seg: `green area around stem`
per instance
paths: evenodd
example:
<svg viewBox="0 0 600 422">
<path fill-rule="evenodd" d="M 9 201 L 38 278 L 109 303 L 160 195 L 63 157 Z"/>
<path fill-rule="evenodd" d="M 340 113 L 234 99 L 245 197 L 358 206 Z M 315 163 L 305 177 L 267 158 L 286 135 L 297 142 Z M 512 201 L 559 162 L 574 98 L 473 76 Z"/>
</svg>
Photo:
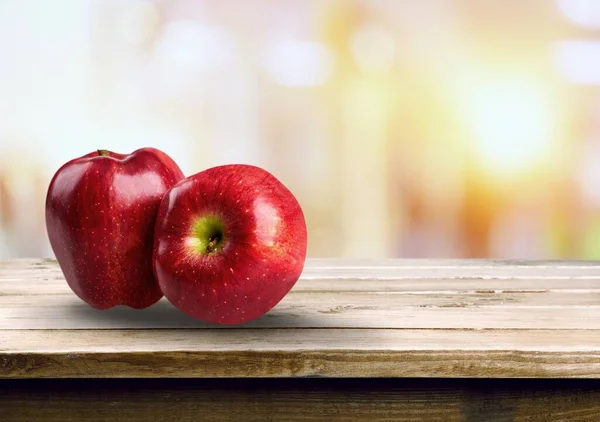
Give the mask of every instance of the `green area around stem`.
<svg viewBox="0 0 600 422">
<path fill-rule="evenodd" d="M 193 222 L 190 237 L 190 241 L 189 245 L 196 254 L 205 255 L 218 252 L 219 250 L 223 248 L 225 240 L 225 231 L 223 221 L 215 216 L 205 216 L 201 217 L 197 217 Z"/>
</svg>

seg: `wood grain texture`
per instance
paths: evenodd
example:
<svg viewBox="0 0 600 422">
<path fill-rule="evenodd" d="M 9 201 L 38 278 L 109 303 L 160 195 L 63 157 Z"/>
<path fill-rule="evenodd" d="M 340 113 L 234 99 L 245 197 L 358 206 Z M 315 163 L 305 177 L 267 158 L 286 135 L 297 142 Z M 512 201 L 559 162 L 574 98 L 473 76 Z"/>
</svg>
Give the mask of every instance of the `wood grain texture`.
<svg viewBox="0 0 600 422">
<path fill-rule="evenodd" d="M 509 378 L 515 377 L 540 378 L 600 378 L 600 345 L 596 333 L 572 333 L 570 339 L 551 333 L 449 331 L 445 332 L 408 330 L 300 330 L 241 330 L 161 330 L 157 333 L 150 330 L 128 331 L 101 330 L 82 333 L 57 331 L 32 332 L 26 346 L 18 350 L 11 346 L 8 351 L 0 350 L 0 372 L 11 378 L 144 377 L 358 377 Z M 0 332 L 11 343 L 14 338 L 14 331 Z"/>
<path fill-rule="evenodd" d="M 70 421 L 272 421 L 335 421 L 348 420 L 371 421 L 452 421 L 460 422 L 501 421 L 600 421 L 600 386 L 597 382 L 591 383 L 555 382 L 553 386 L 525 380 L 468 382 L 407 380 L 345 380 L 330 380 L 158 380 L 151 384 L 125 380 L 50 382 L 14 382 L 0 385 L 0 407 L 2 411 L 2 420 L 7 422 Z"/>
<path fill-rule="evenodd" d="M 206 325 L 179 312 L 164 300 L 143 311 L 120 307 L 97 312 L 79 300 L 69 289 L 56 262 L 49 260 L 0 260 L 0 378 L 129 377 L 457 377 L 600 378 L 600 262 L 524 261 L 389 260 L 385 261 L 308 260 L 303 275 L 291 293 L 272 311 L 256 321 L 237 327 Z"/>
</svg>

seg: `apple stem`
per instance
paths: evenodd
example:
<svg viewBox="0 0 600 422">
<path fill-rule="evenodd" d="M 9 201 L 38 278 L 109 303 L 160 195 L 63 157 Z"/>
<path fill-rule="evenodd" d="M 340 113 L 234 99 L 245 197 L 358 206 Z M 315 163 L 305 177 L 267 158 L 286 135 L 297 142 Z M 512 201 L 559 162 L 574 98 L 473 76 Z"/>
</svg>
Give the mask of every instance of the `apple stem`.
<svg viewBox="0 0 600 422">
<path fill-rule="evenodd" d="M 209 253 L 213 252 L 217 245 L 220 239 L 220 237 L 218 236 L 213 236 L 209 238 L 209 240 L 208 244 L 206 248 L 206 252 Z"/>
<path fill-rule="evenodd" d="M 97 151 L 99 156 L 104 156 L 108 157 L 109 155 L 109 151 L 107 150 L 102 149 L 98 149 Z"/>
</svg>

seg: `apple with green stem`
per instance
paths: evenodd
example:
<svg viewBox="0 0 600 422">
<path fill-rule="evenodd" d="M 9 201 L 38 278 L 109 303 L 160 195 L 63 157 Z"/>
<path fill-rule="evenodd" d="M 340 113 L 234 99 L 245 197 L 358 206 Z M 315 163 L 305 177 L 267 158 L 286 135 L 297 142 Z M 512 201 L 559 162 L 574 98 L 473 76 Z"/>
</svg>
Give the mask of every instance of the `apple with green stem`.
<svg viewBox="0 0 600 422">
<path fill-rule="evenodd" d="M 105 309 L 118 305 L 124 305 L 139 309 L 147 307 L 158 301 L 162 295 L 153 273 L 152 262 L 153 235 L 159 204 L 167 190 L 185 176 L 171 158 L 161 151 L 151 148 L 143 148 L 126 155 L 103 150 L 99 150 L 70 161 L 58 170 L 51 181 L 46 198 L 46 225 L 50 243 L 67 282 L 76 295 L 94 308 Z"/>
<path fill-rule="evenodd" d="M 219 324 L 239 324 L 258 318 L 273 308 L 292 288 L 300 276 L 305 262 L 307 246 L 307 233 L 305 219 L 300 205 L 294 196 L 282 183 L 266 170 L 251 165 L 234 164 L 214 167 L 182 180 L 170 189 L 161 202 L 156 223 L 153 260 L 155 273 L 164 296 L 177 308 L 196 319 Z"/>
</svg>

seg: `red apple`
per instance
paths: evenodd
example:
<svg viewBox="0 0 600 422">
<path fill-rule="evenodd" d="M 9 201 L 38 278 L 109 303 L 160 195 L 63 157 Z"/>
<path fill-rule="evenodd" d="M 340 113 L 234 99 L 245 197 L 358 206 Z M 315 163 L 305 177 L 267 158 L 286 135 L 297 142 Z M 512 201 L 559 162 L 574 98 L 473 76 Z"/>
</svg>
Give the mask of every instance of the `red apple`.
<svg viewBox="0 0 600 422">
<path fill-rule="evenodd" d="M 50 184 L 46 200 L 46 224 L 50 243 L 69 286 L 83 300 L 94 308 L 105 309 L 118 305 L 124 305 L 139 309 L 147 307 L 158 301 L 162 296 L 152 270 L 152 255 L 154 228 L 159 204 L 167 190 L 185 176 L 171 158 L 161 151 L 151 148 L 144 148 L 127 155 L 100 150 L 70 161 L 61 167 L 54 176 Z"/>
<path fill-rule="evenodd" d="M 255 166 L 237 164 L 214 167 L 184 179 L 171 188 L 162 201 L 158 213 L 154 247 L 154 269 L 162 292 L 173 305 L 188 315 L 207 322 L 223 324 L 239 324 L 255 319 L 272 309 L 292 288 L 301 274 L 306 256 L 307 242 L 306 226 L 302 210 L 294 195 L 270 173 Z"/>
</svg>

